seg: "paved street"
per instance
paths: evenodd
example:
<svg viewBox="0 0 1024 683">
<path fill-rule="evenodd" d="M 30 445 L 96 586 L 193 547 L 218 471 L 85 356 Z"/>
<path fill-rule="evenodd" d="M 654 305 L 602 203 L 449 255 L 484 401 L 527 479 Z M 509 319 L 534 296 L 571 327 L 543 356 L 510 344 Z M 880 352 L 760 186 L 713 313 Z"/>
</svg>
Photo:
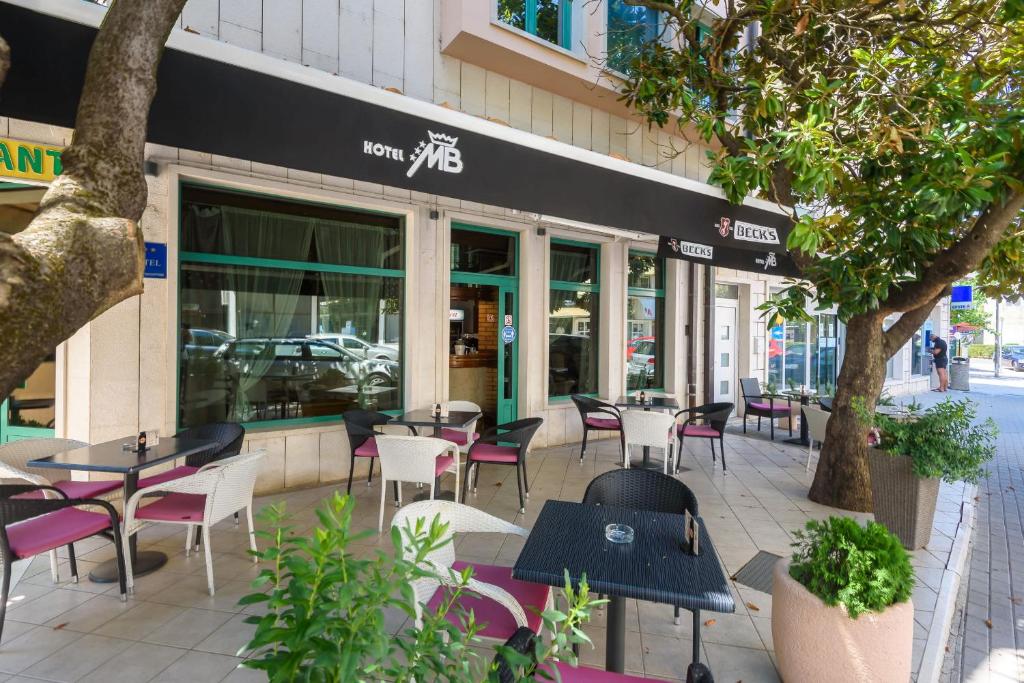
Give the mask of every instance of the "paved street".
<svg viewBox="0 0 1024 683">
<path fill-rule="evenodd" d="M 991 363 L 975 359 L 973 363 L 970 398 L 977 402 L 980 416 L 994 418 L 1000 429 L 997 455 L 990 467 L 990 477 L 979 484 L 977 522 L 966 581 L 961 584 L 961 592 L 942 681 L 973 683 L 999 683 L 1024 680 L 1024 534 L 1021 527 L 1024 516 L 1024 376 L 1004 368 L 1001 379 L 994 378 Z M 917 399 L 927 406 L 942 397 L 932 392 Z M 951 397 L 963 396 L 958 392 L 950 392 Z"/>
</svg>

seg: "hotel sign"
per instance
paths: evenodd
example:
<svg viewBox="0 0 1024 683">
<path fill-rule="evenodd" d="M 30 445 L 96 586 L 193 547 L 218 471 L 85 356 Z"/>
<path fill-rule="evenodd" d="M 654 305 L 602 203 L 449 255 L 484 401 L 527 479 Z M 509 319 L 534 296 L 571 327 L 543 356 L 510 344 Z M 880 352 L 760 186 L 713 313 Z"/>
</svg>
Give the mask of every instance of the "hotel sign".
<svg viewBox="0 0 1024 683">
<path fill-rule="evenodd" d="M 46 182 L 51 181 L 62 172 L 61 157 L 62 152 L 61 148 L 4 138 L 0 138 L 0 177 L 13 178 Z"/>
</svg>

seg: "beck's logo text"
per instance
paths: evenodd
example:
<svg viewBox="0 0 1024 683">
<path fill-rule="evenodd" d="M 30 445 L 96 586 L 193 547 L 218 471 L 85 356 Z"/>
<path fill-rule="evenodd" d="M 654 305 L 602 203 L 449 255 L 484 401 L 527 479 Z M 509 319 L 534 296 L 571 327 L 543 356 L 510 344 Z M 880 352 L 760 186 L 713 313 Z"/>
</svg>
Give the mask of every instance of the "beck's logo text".
<svg viewBox="0 0 1024 683">
<path fill-rule="evenodd" d="M 779 238 L 777 230 L 774 228 L 756 225 L 742 221 L 736 221 L 735 227 L 733 233 L 734 238 L 738 240 L 770 244 L 779 244 Z"/>
<path fill-rule="evenodd" d="M 457 147 L 458 137 L 452 137 L 442 133 L 436 133 L 427 130 L 429 141 L 422 139 L 407 159 L 412 162 L 406 173 L 406 177 L 413 177 L 425 163 L 427 168 L 447 173 L 460 174 L 464 167 L 460 151 Z M 394 161 L 405 162 L 407 158 L 403 149 L 386 145 L 368 140 L 363 140 L 363 154 L 386 158 Z"/>
</svg>

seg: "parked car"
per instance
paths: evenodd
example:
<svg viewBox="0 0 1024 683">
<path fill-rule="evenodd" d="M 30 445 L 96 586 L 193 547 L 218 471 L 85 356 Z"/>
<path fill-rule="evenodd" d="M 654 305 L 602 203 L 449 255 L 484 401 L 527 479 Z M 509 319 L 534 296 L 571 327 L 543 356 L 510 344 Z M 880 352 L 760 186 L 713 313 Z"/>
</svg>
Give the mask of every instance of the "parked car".
<svg viewBox="0 0 1024 683">
<path fill-rule="evenodd" d="M 189 359 L 209 358 L 226 342 L 235 338 L 226 332 L 215 330 L 185 327 L 182 331 L 182 354 Z"/>
<path fill-rule="evenodd" d="M 1020 371 L 1024 370 L 1024 345 L 1006 345 L 1002 347 L 1001 358 L 1001 363 L 1002 367 L 1007 367 L 1016 371 Z"/>
<path fill-rule="evenodd" d="M 363 358 L 370 359 L 378 359 L 394 361 L 398 361 L 399 355 L 398 349 L 390 346 L 379 344 L 372 344 L 353 335 L 349 335 L 329 333 L 309 334 L 307 338 L 324 340 L 342 347 L 351 352 Z"/>
</svg>

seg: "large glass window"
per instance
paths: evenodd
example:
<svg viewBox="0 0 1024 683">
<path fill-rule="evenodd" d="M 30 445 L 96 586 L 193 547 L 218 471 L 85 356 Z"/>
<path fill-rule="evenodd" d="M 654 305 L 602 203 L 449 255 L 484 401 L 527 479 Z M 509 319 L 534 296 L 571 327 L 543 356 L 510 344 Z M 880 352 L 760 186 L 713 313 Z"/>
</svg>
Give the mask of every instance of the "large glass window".
<svg viewBox="0 0 1024 683">
<path fill-rule="evenodd" d="M 185 187 L 182 192 L 182 262 L 180 274 L 179 421 L 183 427 L 223 420 L 251 423 L 285 419 L 335 416 L 355 406 L 383 410 L 401 408 L 402 229 L 398 219 L 199 188 Z"/>
<path fill-rule="evenodd" d="M 549 375 L 549 397 L 564 397 L 576 393 L 593 394 L 598 392 L 599 310 L 599 249 L 593 246 L 552 240 L 550 252 Z"/>
<path fill-rule="evenodd" d="M 571 29 L 572 19 L 572 0 L 497 0 L 497 16 L 499 21 L 534 35 L 541 39 L 567 49 L 571 49 L 572 33 Z"/>
<path fill-rule="evenodd" d="M 630 253 L 628 259 L 628 280 L 626 338 L 626 385 L 629 390 L 664 387 L 664 282 L 664 260 L 652 254 Z"/>
<path fill-rule="evenodd" d="M 624 0 L 607 0 L 608 15 L 607 32 L 607 63 L 609 67 L 623 73 L 627 71 L 631 63 L 640 53 L 644 45 L 656 37 L 658 29 L 658 13 L 650 8 L 631 5 Z"/>
<path fill-rule="evenodd" d="M 812 313 L 812 321 L 783 321 L 769 329 L 768 360 L 768 378 L 781 389 L 805 386 L 820 392 L 834 389 L 838 367 L 838 343 L 839 327 L 836 315 L 829 313 Z"/>
<path fill-rule="evenodd" d="M 505 234 L 485 232 L 478 229 L 472 230 L 453 228 L 451 232 L 451 270 L 466 273 L 475 273 L 493 275 L 516 275 L 515 259 L 516 247 L 515 237 Z"/>
</svg>

